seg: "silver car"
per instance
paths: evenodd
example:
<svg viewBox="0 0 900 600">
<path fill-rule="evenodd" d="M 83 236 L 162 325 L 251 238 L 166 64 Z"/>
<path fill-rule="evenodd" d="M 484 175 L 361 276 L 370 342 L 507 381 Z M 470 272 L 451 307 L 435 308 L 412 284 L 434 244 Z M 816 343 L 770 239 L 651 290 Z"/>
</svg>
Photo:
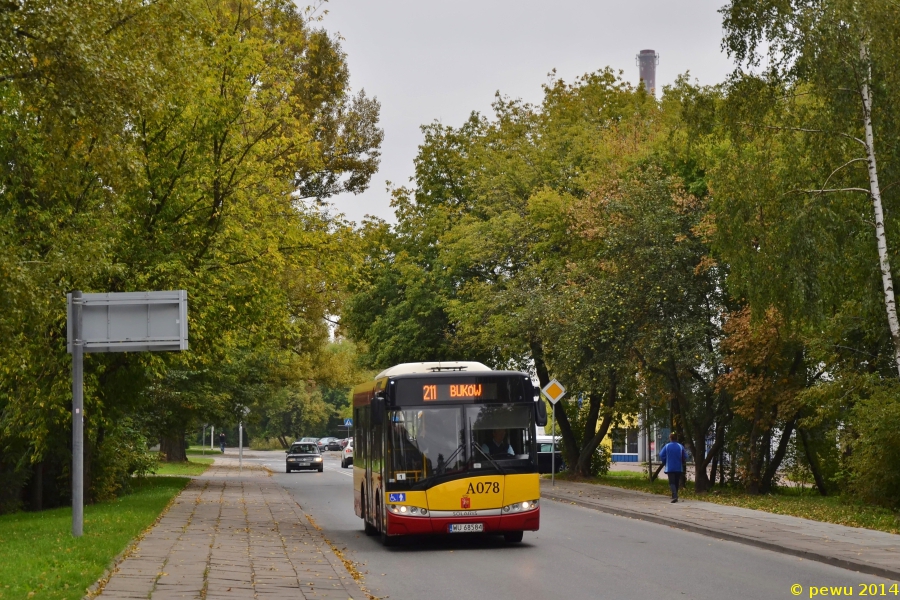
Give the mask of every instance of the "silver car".
<svg viewBox="0 0 900 600">
<path fill-rule="evenodd" d="M 294 444 L 287 450 L 286 465 L 286 472 L 289 473 L 296 470 L 318 470 L 321 474 L 323 471 L 323 459 L 315 443 L 305 443 L 299 442 Z"/>
</svg>

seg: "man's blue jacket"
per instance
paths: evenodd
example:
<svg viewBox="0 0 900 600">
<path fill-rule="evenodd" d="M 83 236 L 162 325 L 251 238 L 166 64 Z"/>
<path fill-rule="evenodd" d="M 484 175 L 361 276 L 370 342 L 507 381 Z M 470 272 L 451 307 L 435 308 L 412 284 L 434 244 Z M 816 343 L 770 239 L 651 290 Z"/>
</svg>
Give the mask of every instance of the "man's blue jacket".
<svg viewBox="0 0 900 600">
<path fill-rule="evenodd" d="M 684 466 L 686 462 L 686 452 L 684 446 L 677 442 L 673 441 L 668 443 L 660 450 L 659 457 L 660 461 L 664 463 L 665 467 L 665 473 L 676 472 L 684 472 Z"/>
</svg>

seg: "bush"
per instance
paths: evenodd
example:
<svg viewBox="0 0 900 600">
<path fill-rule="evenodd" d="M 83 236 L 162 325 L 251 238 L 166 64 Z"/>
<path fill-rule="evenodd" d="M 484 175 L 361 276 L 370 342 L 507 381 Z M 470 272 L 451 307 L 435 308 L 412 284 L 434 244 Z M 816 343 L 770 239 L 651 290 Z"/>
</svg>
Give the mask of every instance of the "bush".
<svg viewBox="0 0 900 600">
<path fill-rule="evenodd" d="M 862 500 L 900 510 L 900 385 L 892 382 L 874 390 L 869 397 L 858 402 L 852 410 L 853 423 L 851 440 L 848 445 L 849 453 L 847 458 L 849 490 Z"/>
<path fill-rule="evenodd" d="M 91 491 L 93 501 L 105 501 L 113 499 L 122 493 L 130 491 L 133 475 L 142 476 L 155 471 L 158 463 L 157 454 L 149 451 L 148 441 L 142 432 L 134 426 L 130 419 L 123 419 L 106 431 L 97 453 Z"/>
<path fill-rule="evenodd" d="M 590 474 L 593 476 L 601 476 L 606 475 L 609 471 L 611 463 L 611 451 L 606 445 L 601 444 L 596 450 L 592 458 L 590 466 Z"/>
</svg>

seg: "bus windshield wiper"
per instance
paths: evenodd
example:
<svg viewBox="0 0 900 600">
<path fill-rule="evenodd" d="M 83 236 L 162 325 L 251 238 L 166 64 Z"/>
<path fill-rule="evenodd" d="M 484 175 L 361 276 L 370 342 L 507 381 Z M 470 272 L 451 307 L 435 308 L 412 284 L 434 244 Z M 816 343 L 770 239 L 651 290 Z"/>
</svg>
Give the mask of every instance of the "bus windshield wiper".
<svg viewBox="0 0 900 600">
<path fill-rule="evenodd" d="M 480 446 L 473 440 L 472 444 L 474 448 L 484 456 L 501 474 L 505 475 L 507 474 L 505 470 L 486 453 L 482 450 Z"/>
<path fill-rule="evenodd" d="M 446 470 L 447 465 L 451 463 L 451 462 L 457 455 L 461 451 L 465 448 L 465 444 L 463 441 L 457 448 L 448 458 L 444 460 L 441 466 L 437 469 L 436 469 L 434 474 L 443 474 Z"/>
</svg>

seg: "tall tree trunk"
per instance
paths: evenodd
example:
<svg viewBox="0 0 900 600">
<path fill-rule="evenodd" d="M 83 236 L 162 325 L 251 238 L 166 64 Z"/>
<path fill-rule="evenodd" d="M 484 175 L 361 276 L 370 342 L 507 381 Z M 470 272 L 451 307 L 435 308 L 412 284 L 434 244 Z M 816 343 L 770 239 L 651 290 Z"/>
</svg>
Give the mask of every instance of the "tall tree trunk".
<svg viewBox="0 0 900 600">
<path fill-rule="evenodd" d="M 574 466 L 577 462 L 580 454 L 574 432 L 563 407 L 560 401 L 553 405 L 553 412 L 563 443 L 562 454 L 567 465 Z M 529 344 L 540 386 L 545 387 L 550 381 L 549 372 L 544 361 L 542 343 L 538 341 L 533 341 Z"/>
<path fill-rule="evenodd" d="M 165 462 L 186 462 L 187 460 L 185 443 L 184 439 L 185 431 L 182 429 L 163 437 L 160 441 L 160 451 L 165 457 Z"/>
<path fill-rule="evenodd" d="M 870 191 L 874 213 L 877 244 L 888 322 L 893 343 L 895 363 L 900 376 L 900 326 L 898 322 L 884 221 L 884 216 L 877 168 L 872 117 L 872 97 L 870 85 L 871 73 L 871 66 L 867 41 L 861 41 L 860 46 L 860 58 L 867 71 L 862 79 L 861 91 L 865 137 L 866 161 L 869 175 Z"/>
<path fill-rule="evenodd" d="M 675 416 L 674 428 L 678 431 L 687 449 L 693 458 L 695 467 L 694 484 L 695 492 L 704 492 L 708 490 L 709 484 L 705 469 L 706 464 L 703 460 L 705 452 L 705 436 L 699 436 L 696 440 L 693 435 L 694 431 L 693 425 L 688 419 L 687 400 L 681 391 L 680 381 L 674 367 L 674 361 L 671 361 L 672 367 L 670 378 L 670 383 L 673 389 L 672 404 Z M 684 465 L 685 473 L 687 465 Z"/>
<path fill-rule="evenodd" d="M 581 450 L 574 471 L 577 475 L 586 477 L 590 476 L 590 463 L 597 448 L 603 439 L 607 435 L 613 419 L 613 410 L 617 400 L 617 376 L 615 371 L 610 371 L 610 382 L 606 400 L 602 401 L 603 413 L 603 419 L 599 429 L 594 432 L 601 404 L 601 400 L 592 396 L 592 403 L 589 417 L 585 427 Z M 596 403 L 596 411 L 593 404 Z"/>
<path fill-rule="evenodd" d="M 775 453 L 768 465 L 762 479 L 760 486 L 760 493 L 765 494 L 770 492 L 776 473 L 782 462 L 786 453 L 795 426 L 799 417 L 799 412 L 786 424 L 777 448 Z"/>
<path fill-rule="evenodd" d="M 805 429 L 798 428 L 798 433 L 801 439 L 805 454 L 819 492 L 823 496 L 827 496 L 827 490 L 824 479 L 822 475 L 818 460 L 808 438 L 808 434 Z"/>
<path fill-rule="evenodd" d="M 715 438 L 714 445 L 715 451 L 712 447 L 710 453 L 712 458 L 711 463 L 711 467 L 709 471 L 709 486 L 712 487 L 716 484 L 716 475 L 718 466 L 720 462 L 722 453 L 721 448 L 724 444 L 725 432 L 725 428 L 724 419 L 720 419 L 715 426 Z"/>
<path fill-rule="evenodd" d="M 699 459 L 695 456 L 694 473 L 694 491 L 697 493 L 703 493 L 709 491 L 711 485 L 707 471 L 708 461 L 703 458 Z"/>
<path fill-rule="evenodd" d="M 749 449 L 747 469 L 748 473 L 747 492 L 754 495 L 759 493 L 762 460 L 758 441 L 761 419 L 761 401 L 757 398 L 754 410 L 754 415 L 749 436 Z"/>
</svg>

